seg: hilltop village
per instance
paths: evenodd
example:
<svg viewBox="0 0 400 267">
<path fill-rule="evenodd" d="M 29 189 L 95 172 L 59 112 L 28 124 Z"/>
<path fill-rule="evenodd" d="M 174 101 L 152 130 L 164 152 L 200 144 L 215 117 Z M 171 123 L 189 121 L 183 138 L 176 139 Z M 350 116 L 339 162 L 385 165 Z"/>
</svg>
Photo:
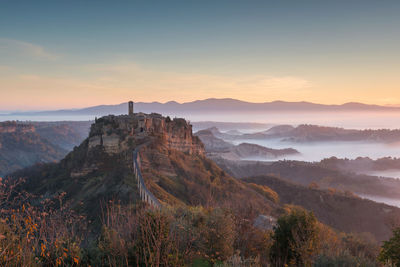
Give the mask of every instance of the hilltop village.
<svg viewBox="0 0 400 267">
<path fill-rule="evenodd" d="M 69 242 L 57 245 L 75 253 L 70 255 L 66 252 L 65 260 L 77 262 L 84 266 L 132 266 L 136 265 L 145 266 L 149 260 L 158 260 L 165 266 L 189 266 L 199 261 L 205 266 L 216 266 L 219 262 L 231 267 L 233 262 L 240 262 L 240 266 L 269 266 L 287 260 L 285 241 L 277 238 L 281 227 L 291 227 L 284 238 L 307 233 L 303 240 L 293 239 L 297 247 L 290 250 L 291 260 L 298 262 L 297 266 L 311 266 L 311 261 L 322 267 L 327 262 L 339 262 L 346 256 L 346 266 L 355 266 L 358 261 L 372 263 L 364 266 L 374 266 L 379 252 L 378 242 L 389 238 L 392 233 L 390 222 L 400 221 L 400 209 L 360 198 L 349 192 L 331 188 L 325 189 L 317 185 L 297 184 L 286 178 L 287 173 L 273 169 L 276 164 L 235 160 L 241 157 L 255 154 L 267 156 L 284 153 L 297 153 L 292 150 L 275 150 L 248 144 L 233 145 L 216 137 L 224 135 L 213 128 L 192 134 L 192 125 L 184 119 L 164 117 L 156 113 L 134 113 L 132 101 L 126 115 L 109 115 L 96 119 L 85 139 L 77 145 L 59 162 L 42 163 L 11 173 L 7 181 L 25 180 L 16 190 L 28 193 L 31 199 L 23 205 L 29 206 L 39 217 L 34 219 L 42 232 L 49 226 L 47 219 L 57 223 L 60 231 L 49 237 L 38 237 L 47 245 L 50 256 L 33 258 L 29 263 L 38 260 L 49 264 L 55 260 L 51 257 L 57 250 L 50 241 L 61 237 Z M 63 125 L 57 126 L 57 131 L 44 130 L 37 125 L 36 132 L 40 129 L 53 139 L 59 137 L 58 130 L 65 129 Z M 6 123 L 3 135 L 8 138 L 15 133 L 15 124 Z M 26 211 L 21 210 L 18 214 L 24 230 Z M 148 253 L 142 250 L 147 245 L 161 250 Z M 294 162 L 284 162 L 286 171 L 297 166 Z M 310 257 L 298 253 L 311 246 Z M 53 211 L 47 218 L 41 218 L 42 210 Z M 18 204 L 10 209 L 11 215 L 22 206 Z M 18 222 L 10 224 L 3 229 L 12 229 Z M 364 239 L 362 233 L 369 233 L 370 239 Z M 3 243 L 11 245 L 8 235 Z M 79 225 L 79 231 L 75 228 L 70 225 Z M 29 131 L 21 136 L 34 134 Z M 90 245 L 82 240 L 90 239 Z M 297 172 L 302 178 L 304 172 Z M 37 252 L 44 248 L 37 246 Z M 148 234 L 158 238 L 152 239 Z"/>
<path fill-rule="evenodd" d="M 139 144 L 156 139 L 161 142 L 169 148 L 184 152 L 191 154 L 204 154 L 204 147 L 198 138 L 192 134 L 192 126 L 183 119 L 177 118 L 171 119 L 156 113 L 147 114 L 143 113 L 135 113 L 130 109 L 128 115 L 123 115 L 117 116 L 111 115 L 96 119 L 96 123 L 92 125 L 89 136 L 89 148 L 100 146 L 104 147 L 105 151 L 110 154 L 117 153 L 126 148 L 127 142 L 135 142 Z"/>
</svg>

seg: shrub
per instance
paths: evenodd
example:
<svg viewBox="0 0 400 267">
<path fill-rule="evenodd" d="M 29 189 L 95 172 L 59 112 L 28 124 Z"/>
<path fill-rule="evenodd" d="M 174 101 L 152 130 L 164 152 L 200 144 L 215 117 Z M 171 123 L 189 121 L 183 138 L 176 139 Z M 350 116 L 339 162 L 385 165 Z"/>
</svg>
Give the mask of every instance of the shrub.
<svg viewBox="0 0 400 267">
<path fill-rule="evenodd" d="M 294 208 L 287 214 L 282 216 L 278 219 L 277 224 L 272 235 L 273 243 L 270 255 L 273 263 L 278 266 L 283 266 L 286 264 L 300 266 L 311 266 L 313 259 L 319 251 L 319 232 L 318 223 L 313 213 L 300 208 Z"/>
<path fill-rule="evenodd" d="M 104 222 L 102 233 L 98 243 L 98 247 L 102 264 L 108 266 L 182 266 L 182 260 L 178 252 L 178 248 L 170 226 L 172 219 L 168 213 L 157 210 L 148 210 L 142 207 L 123 207 L 119 205 L 112 204 L 107 207 Z"/>
<path fill-rule="evenodd" d="M 191 262 L 197 258 L 202 258 L 211 263 L 225 260 L 232 255 L 234 250 L 233 245 L 235 237 L 235 231 L 232 214 L 225 210 L 218 208 L 211 209 L 195 208 L 180 208 L 174 211 L 175 217 L 172 230 L 178 239 L 179 248 L 183 255 L 186 255 L 186 262 Z"/>
<path fill-rule="evenodd" d="M 378 258 L 382 263 L 389 264 L 393 266 L 400 266 L 400 227 L 393 229 L 393 237 L 389 240 L 384 242 L 383 246 Z"/>
<path fill-rule="evenodd" d="M 32 196 L 24 193 L 16 193 L 14 190 L 18 182 L 9 182 L 3 183 L 0 179 L 0 207 L 1 211 L 0 222 L 0 266 L 59 266 L 63 265 L 76 266 L 80 264 L 80 257 L 81 251 L 80 246 L 83 236 L 79 230 L 85 231 L 84 217 L 77 215 L 69 209 L 62 205 L 62 200 L 66 194 L 62 193 L 53 199 L 46 199 L 41 202 L 39 206 L 31 206 L 28 200 L 32 200 Z"/>
<path fill-rule="evenodd" d="M 318 255 L 313 265 L 315 267 L 352 267 L 356 266 L 369 267 L 374 267 L 378 266 L 375 262 L 361 257 L 356 257 L 351 255 L 347 252 L 342 253 L 336 256 Z"/>
<path fill-rule="evenodd" d="M 261 185 L 256 184 L 252 183 L 247 184 L 254 190 L 268 199 L 274 202 L 274 203 L 278 203 L 279 201 L 279 197 L 277 193 L 267 186 Z"/>
</svg>

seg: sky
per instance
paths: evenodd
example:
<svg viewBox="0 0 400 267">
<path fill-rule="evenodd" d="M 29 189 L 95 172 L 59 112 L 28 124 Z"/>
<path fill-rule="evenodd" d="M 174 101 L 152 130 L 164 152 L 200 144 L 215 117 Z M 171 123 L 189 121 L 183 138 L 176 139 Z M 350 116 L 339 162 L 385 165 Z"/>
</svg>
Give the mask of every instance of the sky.
<svg viewBox="0 0 400 267">
<path fill-rule="evenodd" d="M 339 0 L 333 1 L 290 0 L 262 1 L 251 0 L 175 1 L 86 1 L 34 1 L 0 0 L 0 110 L 37 110 L 84 107 L 102 104 L 116 104 L 129 100 L 150 102 L 155 101 L 164 102 L 172 100 L 183 102 L 209 98 L 234 98 L 252 102 L 267 102 L 276 100 L 293 101 L 307 101 L 326 104 L 340 104 L 348 102 L 358 102 L 383 105 L 400 105 L 400 1 Z"/>
</svg>

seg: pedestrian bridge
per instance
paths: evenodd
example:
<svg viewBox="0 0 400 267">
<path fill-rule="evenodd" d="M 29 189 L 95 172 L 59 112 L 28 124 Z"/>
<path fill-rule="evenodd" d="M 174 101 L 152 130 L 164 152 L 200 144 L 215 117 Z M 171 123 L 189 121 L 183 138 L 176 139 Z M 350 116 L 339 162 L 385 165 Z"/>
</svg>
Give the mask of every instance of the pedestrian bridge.
<svg viewBox="0 0 400 267">
<path fill-rule="evenodd" d="M 141 146 L 138 146 L 133 152 L 133 169 L 134 175 L 137 180 L 137 183 L 141 200 L 145 202 L 151 206 L 156 208 L 160 208 L 161 204 L 157 198 L 148 190 L 144 182 L 143 177 L 140 170 L 141 165 L 140 162 L 140 156 L 138 152 L 139 152 Z"/>
</svg>

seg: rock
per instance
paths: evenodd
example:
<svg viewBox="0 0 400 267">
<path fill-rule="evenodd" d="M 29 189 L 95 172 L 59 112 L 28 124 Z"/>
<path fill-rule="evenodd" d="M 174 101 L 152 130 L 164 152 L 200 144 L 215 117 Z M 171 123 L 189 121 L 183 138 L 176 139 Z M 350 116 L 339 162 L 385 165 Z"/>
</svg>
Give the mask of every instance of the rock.
<svg viewBox="0 0 400 267">
<path fill-rule="evenodd" d="M 89 140 L 88 144 L 89 150 L 101 145 L 107 154 L 116 154 L 127 148 L 128 139 L 131 138 L 137 143 L 141 143 L 145 138 L 155 138 L 168 148 L 177 150 L 191 154 L 204 154 L 204 147 L 199 138 L 192 135 L 192 126 L 183 119 L 176 118 L 172 120 L 168 117 L 166 118 L 156 113 L 148 114 L 138 113 L 133 116 L 128 116 L 124 115 L 118 116 L 109 115 L 98 119 L 96 123 L 92 125 L 89 136 Z"/>
<path fill-rule="evenodd" d="M 89 149 L 93 148 L 97 146 L 100 146 L 101 144 L 101 136 L 93 136 L 89 138 L 89 144 L 88 142 Z"/>
<path fill-rule="evenodd" d="M 107 153 L 112 154 L 119 153 L 119 143 L 120 139 L 118 135 L 114 133 L 110 135 L 103 135 L 102 138 L 103 146 L 104 148 Z"/>
<path fill-rule="evenodd" d="M 254 226 L 260 229 L 265 230 L 273 230 L 273 228 L 276 224 L 277 223 L 277 219 L 271 216 L 264 215 L 260 215 L 255 219 L 254 224 Z"/>
</svg>

